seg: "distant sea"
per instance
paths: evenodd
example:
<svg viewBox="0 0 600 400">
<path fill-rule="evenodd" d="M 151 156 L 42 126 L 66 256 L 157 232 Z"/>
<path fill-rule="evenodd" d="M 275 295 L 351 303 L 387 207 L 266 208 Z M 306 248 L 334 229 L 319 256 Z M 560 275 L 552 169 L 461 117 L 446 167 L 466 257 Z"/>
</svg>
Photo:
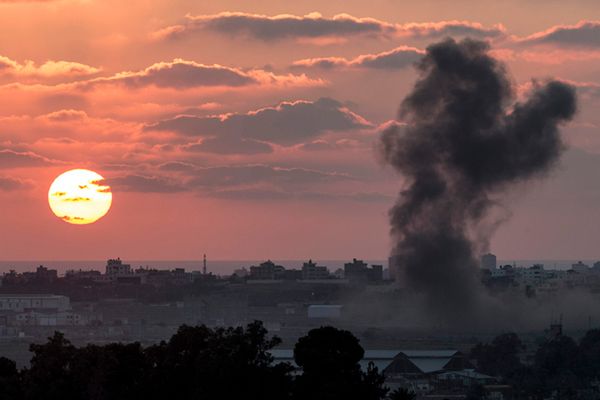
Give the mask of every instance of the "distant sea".
<svg viewBox="0 0 600 400">
<path fill-rule="evenodd" d="M 35 260 L 33 261 L 0 261 L 0 273 L 7 272 L 12 269 L 18 272 L 34 271 L 39 265 L 58 270 L 59 274 L 63 274 L 69 270 L 88 270 L 93 269 L 104 272 L 106 260 L 63 261 Z M 202 270 L 202 260 L 131 260 L 123 259 L 124 263 L 131 264 L 134 269 L 139 267 L 163 269 L 183 268 L 190 272 Z M 244 268 L 248 269 L 253 265 L 257 265 L 266 260 L 213 260 L 207 259 L 207 271 L 219 275 L 230 274 L 237 269 Z M 599 260 L 516 260 L 507 259 L 498 261 L 498 265 L 513 264 L 519 267 L 527 267 L 537 264 L 543 264 L 546 269 L 569 269 L 571 265 L 580 261 L 590 266 Z M 314 260 L 319 265 L 327 266 L 332 273 L 351 260 Z M 306 260 L 272 260 L 276 263 L 288 268 L 295 268 L 299 269 Z M 387 260 L 363 260 L 370 264 L 380 264 L 387 268 L 388 264 Z"/>
</svg>

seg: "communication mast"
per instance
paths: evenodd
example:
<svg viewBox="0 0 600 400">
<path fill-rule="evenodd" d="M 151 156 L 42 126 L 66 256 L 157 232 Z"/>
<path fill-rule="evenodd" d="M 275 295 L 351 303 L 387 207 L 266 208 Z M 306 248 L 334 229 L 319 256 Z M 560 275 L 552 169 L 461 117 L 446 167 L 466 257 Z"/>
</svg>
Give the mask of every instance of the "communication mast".
<svg viewBox="0 0 600 400">
<path fill-rule="evenodd" d="M 204 254 L 203 261 L 203 275 L 206 275 L 207 273 L 207 263 L 206 254 Z"/>
</svg>

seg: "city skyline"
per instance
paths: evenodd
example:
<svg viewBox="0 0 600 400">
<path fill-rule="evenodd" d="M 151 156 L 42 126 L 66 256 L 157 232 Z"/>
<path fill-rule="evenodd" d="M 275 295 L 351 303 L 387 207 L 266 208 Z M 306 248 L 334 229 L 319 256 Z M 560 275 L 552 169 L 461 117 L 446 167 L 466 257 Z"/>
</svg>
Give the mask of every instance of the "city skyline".
<svg viewBox="0 0 600 400">
<path fill-rule="evenodd" d="M 243 1 L 139 0 L 0 0 L 0 399 L 23 400 L 161 400 L 172 398 L 291 400 L 600 399 L 600 112 L 600 3 L 596 0 L 420 0 Z"/>
</svg>

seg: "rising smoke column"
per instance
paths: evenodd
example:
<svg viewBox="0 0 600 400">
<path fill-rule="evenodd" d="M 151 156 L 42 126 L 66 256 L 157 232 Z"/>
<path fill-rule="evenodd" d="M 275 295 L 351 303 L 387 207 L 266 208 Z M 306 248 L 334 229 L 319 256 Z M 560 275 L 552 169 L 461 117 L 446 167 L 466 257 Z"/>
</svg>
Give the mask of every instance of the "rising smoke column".
<svg viewBox="0 0 600 400">
<path fill-rule="evenodd" d="M 403 175 L 407 182 L 390 214 L 391 232 L 394 243 L 392 254 L 403 272 L 407 286 L 425 295 L 431 312 L 450 317 L 470 312 L 480 300 L 480 285 L 477 271 L 479 254 L 487 249 L 493 229 L 499 222 L 492 211 L 501 195 L 518 184 L 543 175 L 555 165 L 565 147 L 558 129 L 560 124 L 571 119 L 576 111 L 575 89 L 558 81 L 535 84 L 527 100 L 515 103 L 512 86 L 504 66 L 488 54 L 489 46 L 484 42 L 467 39 L 461 42 L 448 39 L 430 46 L 418 67 L 420 77 L 413 90 L 403 101 L 399 116 L 404 125 L 395 125 L 383 132 L 380 144 L 384 159 Z"/>
</svg>

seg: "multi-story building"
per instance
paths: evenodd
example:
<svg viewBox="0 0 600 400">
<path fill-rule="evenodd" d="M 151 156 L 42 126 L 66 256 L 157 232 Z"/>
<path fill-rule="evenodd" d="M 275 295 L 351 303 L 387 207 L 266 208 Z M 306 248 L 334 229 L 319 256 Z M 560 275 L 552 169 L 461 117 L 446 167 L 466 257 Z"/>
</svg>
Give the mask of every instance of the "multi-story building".
<svg viewBox="0 0 600 400">
<path fill-rule="evenodd" d="M 393 255 L 388 258 L 388 267 L 390 279 L 396 282 L 396 284 L 403 285 L 405 281 L 405 272 L 403 266 L 402 257 L 398 255 Z"/>
<path fill-rule="evenodd" d="M 382 281 L 383 277 L 383 265 L 374 265 L 369 269 L 368 264 L 361 260 L 354 258 L 352 262 L 344 264 L 344 273 L 345 279 L 355 283 L 362 282 L 378 282 Z"/>
<path fill-rule="evenodd" d="M 108 259 L 106 267 L 106 275 L 110 276 L 123 275 L 129 275 L 133 274 L 130 264 L 123 264 L 120 258 L 115 259 Z"/>
<path fill-rule="evenodd" d="M 480 265 L 482 269 L 484 269 L 492 271 L 496 270 L 497 266 L 497 257 L 493 254 L 489 253 L 481 256 L 481 263 Z"/>
<path fill-rule="evenodd" d="M 285 269 L 282 265 L 277 265 L 270 260 L 262 263 L 257 266 L 250 266 L 250 279 L 257 280 L 268 280 L 283 279 L 283 274 Z"/>
<path fill-rule="evenodd" d="M 547 275 L 544 269 L 544 265 L 540 264 L 536 264 L 531 267 L 527 268 L 521 268 L 517 269 L 517 281 L 522 285 L 537 286 L 543 284 L 547 278 Z"/>
<path fill-rule="evenodd" d="M 571 269 L 576 272 L 584 274 L 590 272 L 590 270 L 589 266 L 585 264 L 581 261 L 577 261 L 579 262 L 572 264 Z"/>
<path fill-rule="evenodd" d="M 330 274 L 326 266 L 319 266 L 311 260 L 307 261 L 309 262 L 303 263 L 302 272 L 302 280 L 322 280 L 330 278 Z"/>
</svg>

